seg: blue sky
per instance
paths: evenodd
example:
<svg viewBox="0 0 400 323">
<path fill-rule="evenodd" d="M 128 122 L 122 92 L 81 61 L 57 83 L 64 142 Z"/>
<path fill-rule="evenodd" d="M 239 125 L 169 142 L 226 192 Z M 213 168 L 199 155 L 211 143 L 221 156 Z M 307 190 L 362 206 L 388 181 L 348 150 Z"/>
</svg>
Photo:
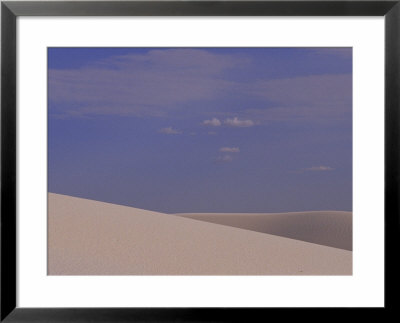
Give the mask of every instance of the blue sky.
<svg viewBox="0 0 400 323">
<path fill-rule="evenodd" d="M 48 48 L 49 83 L 48 102 L 49 191 L 53 192 L 169 213 L 188 212 L 273 212 L 319 210 L 352 210 L 352 48 Z"/>
</svg>

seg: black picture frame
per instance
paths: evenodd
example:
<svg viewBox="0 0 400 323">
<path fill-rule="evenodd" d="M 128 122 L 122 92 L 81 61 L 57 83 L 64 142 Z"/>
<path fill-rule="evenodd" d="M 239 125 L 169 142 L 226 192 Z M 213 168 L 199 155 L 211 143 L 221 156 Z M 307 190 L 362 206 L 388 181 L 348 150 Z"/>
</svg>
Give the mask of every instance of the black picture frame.
<svg viewBox="0 0 400 323">
<path fill-rule="evenodd" d="M 283 316 L 287 311 L 299 315 L 317 315 L 322 311 L 329 311 L 325 315 L 335 316 L 339 319 L 338 309 L 296 308 L 180 308 L 16 308 L 17 291 L 16 278 L 16 192 L 17 188 L 16 175 L 16 80 L 16 20 L 18 16 L 262 16 L 384 16 L 385 20 L 385 307 L 366 311 L 369 318 L 378 318 L 382 320 L 382 315 L 396 309 L 396 293 L 399 286 L 397 259 L 399 252 L 400 207 L 399 203 L 400 155 L 399 145 L 400 69 L 400 0 L 390 1 L 271 1 L 258 1 L 91 1 L 65 2 L 49 1 L 43 2 L 5 1 L 1 3 L 1 190 L 1 282 L 0 320 L 6 322 L 132 322 L 184 322 L 209 322 L 249 322 L 267 319 L 264 315 L 267 310 Z"/>
</svg>

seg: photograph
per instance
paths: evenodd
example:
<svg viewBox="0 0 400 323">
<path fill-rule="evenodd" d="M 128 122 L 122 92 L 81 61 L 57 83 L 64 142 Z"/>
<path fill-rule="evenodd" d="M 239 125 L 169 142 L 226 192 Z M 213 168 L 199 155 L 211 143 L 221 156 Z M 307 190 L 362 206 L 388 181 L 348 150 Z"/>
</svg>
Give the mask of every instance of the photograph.
<svg viewBox="0 0 400 323">
<path fill-rule="evenodd" d="M 353 47 L 47 47 L 47 208 L 47 275 L 315 275 L 353 275 L 353 159 Z"/>
</svg>

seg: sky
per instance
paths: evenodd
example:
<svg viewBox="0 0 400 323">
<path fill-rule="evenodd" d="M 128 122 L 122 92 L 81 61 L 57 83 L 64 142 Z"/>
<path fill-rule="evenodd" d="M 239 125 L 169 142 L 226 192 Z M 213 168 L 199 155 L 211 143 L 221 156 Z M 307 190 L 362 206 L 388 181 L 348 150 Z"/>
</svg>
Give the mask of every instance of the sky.
<svg viewBox="0 0 400 323">
<path fill-rule="evenodd" d="M 167 213 L 202 212 L 280 212 L 326 210 L 352 211 L 352 48 L 48 48 L 48 188 L 50 192 L 91 199 Z"/>
</svg>

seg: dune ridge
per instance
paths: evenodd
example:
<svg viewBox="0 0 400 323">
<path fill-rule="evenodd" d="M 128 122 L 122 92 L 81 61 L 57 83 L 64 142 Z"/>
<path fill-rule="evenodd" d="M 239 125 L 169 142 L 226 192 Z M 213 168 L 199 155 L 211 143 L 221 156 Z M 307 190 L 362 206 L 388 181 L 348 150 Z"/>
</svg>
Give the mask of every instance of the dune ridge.
<svg viewBox="0 0 400 323">
<path fill-rule="evenodd" d="M 48 193 L 48 275 L 55 275 L 352 275 L 352 252 L 320 245 L 252 231 L 195 220 L 183 217 L 57 194 Z"/>
<path fill-rule="evenodd" d="M 340 211 L 310 211 L 308 212 L 270 213 L 180 213 L 176 215 L 197 220 L 260 232 L 300 240 L 323 245 L 352 251 L 352 212 Z"/>
</svg>

